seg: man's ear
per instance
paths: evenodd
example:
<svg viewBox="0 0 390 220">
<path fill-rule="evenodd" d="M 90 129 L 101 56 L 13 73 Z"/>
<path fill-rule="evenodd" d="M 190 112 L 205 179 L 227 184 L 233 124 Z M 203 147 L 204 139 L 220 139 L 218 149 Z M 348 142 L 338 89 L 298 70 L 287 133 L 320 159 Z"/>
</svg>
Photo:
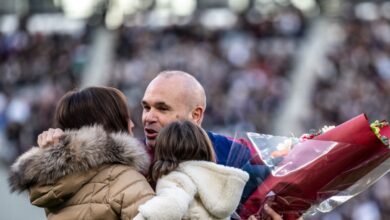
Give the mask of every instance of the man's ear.
<svg viewBox="0 0 390 220">
<path fill-rule="evenodd" d="M 198 106 L 192 110 L 191 116 L 193 120 L 196 124 L 200 126 L 202 122 L 204 114 L 204 108 L 202 106 Z"/>
</svg>

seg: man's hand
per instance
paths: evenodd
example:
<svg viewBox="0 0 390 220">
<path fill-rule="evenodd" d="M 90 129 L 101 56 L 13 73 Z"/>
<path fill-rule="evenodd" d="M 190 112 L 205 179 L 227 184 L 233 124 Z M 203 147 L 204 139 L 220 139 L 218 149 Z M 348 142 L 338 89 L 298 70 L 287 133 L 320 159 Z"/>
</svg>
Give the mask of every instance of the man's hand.
<svg viewBox="0 0 390 220">
<path fill-rule="evenodd" d="M 42 148 L 46 148 L 50 145 L 59 143 L 59 141 L 60 137 L 64 134 L 63 130 L 62 130 L 58 128 L 55 129 L 51 128 L 48 130 L 43 132 L 39 135 L 38 136 L 37 142 L 39 147 Z"/>
<path fill-rule="evenodd" d="M 277 213 L 270 207 L 266 204 L 265 203 L 264 208 L 265 212 L 270 216 L 272 220 L 282 220 L 282 217 Z"/>
<path fill-rule="evenodd" d="M 270 207 L 266 204 L 265 203 L 264 208 L 265 212 L 270 216 L 272 220 L 282 220 L 282 217 L 277 213 Z"/>
<path fill-rule="evenodd" d="M 264 208 L 265 212 L 270 216 L 265 219 L 279 220 L 282 220 L 282 217 L 266 204 L 265 203 Z M 251 216 L 249 216 L 248 220 L 257 220 L 257 218 L 253 215 Z"/>
</svg>

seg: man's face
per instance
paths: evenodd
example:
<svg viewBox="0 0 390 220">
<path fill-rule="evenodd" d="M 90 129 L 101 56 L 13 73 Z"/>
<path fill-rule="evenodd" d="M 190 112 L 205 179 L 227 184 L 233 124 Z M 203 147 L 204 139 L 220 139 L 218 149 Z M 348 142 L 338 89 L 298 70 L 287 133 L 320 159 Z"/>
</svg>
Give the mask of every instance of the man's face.
<svg viewBox="0 0 390 220">
<path fill-rule="evenodd" d="M 156 138 L 161 128 L 174 121 L 183 119 L 192 120 L 190 108 L 186 101 L 186 96 L 181 85 L 177 84 L 174 79 L 162 79 L 160 80 L 154 80 L 148 87 L 145 92 L 142 102 L 143 110 L 142 117 L 142 121 L 144 128 L 144 132 L 146 139 L 146 144 L 151 147 L 154 147 Z"/>
</svg>

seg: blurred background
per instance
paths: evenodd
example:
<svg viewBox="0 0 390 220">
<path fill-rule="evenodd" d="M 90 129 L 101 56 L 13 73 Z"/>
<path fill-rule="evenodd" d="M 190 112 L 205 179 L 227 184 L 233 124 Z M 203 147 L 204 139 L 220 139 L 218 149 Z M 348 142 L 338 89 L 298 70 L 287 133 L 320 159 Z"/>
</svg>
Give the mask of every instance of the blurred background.
<svg viewBox="0 0 390 220">
<path fill-rule="evenodd" d="M 337 0 L 83 0 L 0 0 L 0 207 L 1 219 L 44 219 L 44 211 L 30 205 L 26 195 L 9 194 L 6 179 L 8 167 L 16 157 L 36 144 L 37 135 L 51 126 L 56 103 L 66 91 L 93 85 L 107 85 L 117 87 L 126 94 L 135 125 L 135 135 L 142 138 L 141 109 L 140 102 L 147 84 L 162 70 L 177 69 L 191 73 L 204 85 L 208 99 L 206 114 L 203 125 L 207 129 L 229 135 L 242 130 L 280 135 L 297 136 L 312 129 L 318 129 L 325 125 L 337 125 L 361 113 L 366 113 L 371 121 L 378 119 L 390 119 L 390 99 L 385 97 L 390 94 L 390 1 Z M 370 189 L 330 213 L 315 216 L 307 219 L 390 219 L 390 177 L 388 173 Z"/>
</svg>

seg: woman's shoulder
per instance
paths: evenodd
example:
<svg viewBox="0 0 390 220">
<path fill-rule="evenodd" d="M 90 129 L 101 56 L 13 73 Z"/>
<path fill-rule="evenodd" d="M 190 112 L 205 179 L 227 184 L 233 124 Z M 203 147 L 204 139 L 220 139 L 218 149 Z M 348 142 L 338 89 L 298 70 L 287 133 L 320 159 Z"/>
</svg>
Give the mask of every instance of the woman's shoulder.
<svg viewBox="0 0 390 220">
<path fill-rule="evenodd" d="M 93 180 L 99 173 L 98 169 L 91 169 L 84 172 L 79 172 L 70 174 L 60 178 L 53 184 L 43 185 L 38 184 L 30 187 L 29 190 L 30 200 L 32 204 L 41 207 L 53 207 L 65 203 L 68 199 L 72 197 L 76 194 L 83 188 L 93 181 Z"/>
<path fill-rule="evenodd" d="M 149 199 L 155 195 L 154 191 L 147 180 L 143 174 L 138 171 L 133 167 L 125 165 L 119 164 L 112 164 L 102 167 L 99 173 L 93 180 L 97 182 L 102 183 L 109 187 L 110 196 L 115 197 L 120 199 L 123 197 L 120 195 L 124 195 L 126 202 L 125 206 L 130 206 L 135 201 L 139 200 L 145 201 Z"/>
<path fill-rule="evenodd" d="M 95 179 L 105 179 L 112 180 L 120 178 L 126 178 L 131 181 L 131 179 L 137 179 L 137 180 L 142 179 L 146 179 L 144 175 L 134 167 L 132 166 L 120 164 L 106 164 L 108 165 L 104 165 L 99 168 L 99 172 Z M 130 177 L 132 178 L 128 179 Z"/>
</svg>

